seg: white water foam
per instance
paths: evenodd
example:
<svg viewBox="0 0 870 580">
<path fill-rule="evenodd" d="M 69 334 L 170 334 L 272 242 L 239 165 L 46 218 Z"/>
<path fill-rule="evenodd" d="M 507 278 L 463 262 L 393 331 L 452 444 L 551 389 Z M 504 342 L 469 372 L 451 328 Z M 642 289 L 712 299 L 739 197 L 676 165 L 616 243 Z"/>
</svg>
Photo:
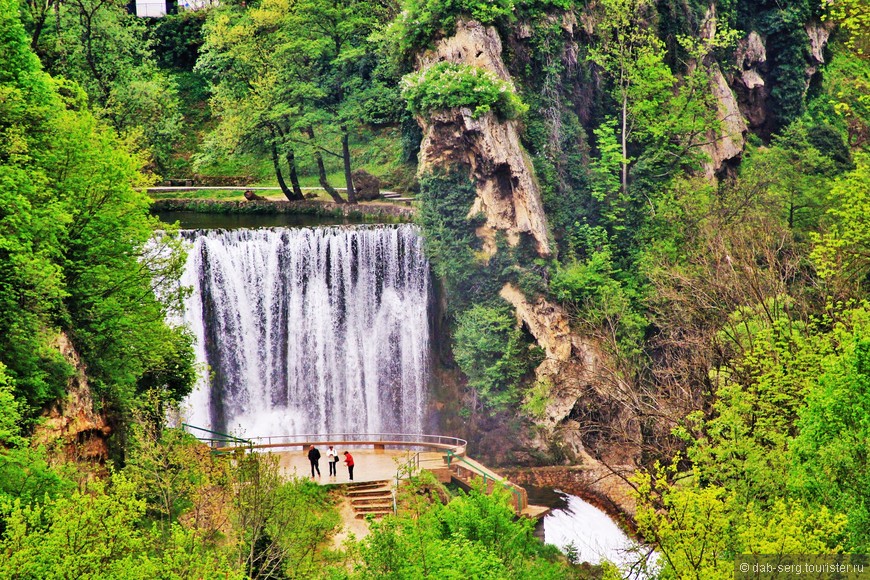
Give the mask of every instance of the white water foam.
<svg viewBox="0 0 870 580">
<path fill-rule="evenodd" d="M 554 545 L 565 553 L 570 545 L 576 549 L 579 561 L 599 564 L 604 561 L 608 561 L 616 565 L 625 576 L 646 577 L 645 571 L 631 569 L 648 551 L 626 534 L 606 513 L 578 497 L 555 490 L 564 497 L 568 503 L 567 507 L 554 509 L 543 518 L 545 543 Z"/>
<path fill-rule="evenodd" d="M 194 288 L 185 308 L 185 321 L 194 332 L 197 362 L 208 368 L 187 400 L 186 421 L 197 426 L 247 436 L 268 436 L 325 433 L 421 432 L 428 372 L 429 336 L 429 269 L 417 228 L 411 225 L 184 232 L 192 244 L 181 283 Z"/>
</svg>

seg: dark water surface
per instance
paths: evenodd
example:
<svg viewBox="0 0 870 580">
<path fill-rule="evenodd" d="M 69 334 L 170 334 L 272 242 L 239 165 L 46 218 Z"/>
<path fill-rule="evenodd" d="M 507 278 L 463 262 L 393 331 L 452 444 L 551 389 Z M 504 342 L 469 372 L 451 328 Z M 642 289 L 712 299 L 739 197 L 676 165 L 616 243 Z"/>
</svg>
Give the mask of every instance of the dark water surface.
<svg viewBox="0 0 870 580">
<path fill-rule="evenodd" d="M 253 229 L 275 227 L 306 227 L 374 223 L 377 220 L 371 220 L 293 214 L 271 214 L 205 213 L 190 211 L 163 211 L 155 213 L 161 221 L 168 223 L 179 222 L 182 229 L 193 229 L 197 230 L 212 229 L 221 229 L 230 230 L 246 228 Z"/>
</svg>

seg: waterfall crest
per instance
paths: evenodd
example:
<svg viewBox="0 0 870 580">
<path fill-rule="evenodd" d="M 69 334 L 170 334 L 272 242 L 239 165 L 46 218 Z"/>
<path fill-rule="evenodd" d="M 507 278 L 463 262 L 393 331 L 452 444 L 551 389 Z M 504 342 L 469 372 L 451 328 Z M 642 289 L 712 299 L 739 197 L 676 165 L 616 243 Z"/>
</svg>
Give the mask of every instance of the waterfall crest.
<svg viewBox="0 0 870 580">
<path fill-rule="evenodd" d="M 187 402 L 187 420 L 195 425 L 219 431 L 254 436 L 332 433 L 420 433 L 422 429 L 429 346 L 429 268 L 417 228 L 411 225 L 286 229 L 188 231 L 182 234 L 192 243 L 181 283 L 194 289 L 185 306 L 185 319 L 196 337 L 196 359 L 209 367 Z"/>
</svg>

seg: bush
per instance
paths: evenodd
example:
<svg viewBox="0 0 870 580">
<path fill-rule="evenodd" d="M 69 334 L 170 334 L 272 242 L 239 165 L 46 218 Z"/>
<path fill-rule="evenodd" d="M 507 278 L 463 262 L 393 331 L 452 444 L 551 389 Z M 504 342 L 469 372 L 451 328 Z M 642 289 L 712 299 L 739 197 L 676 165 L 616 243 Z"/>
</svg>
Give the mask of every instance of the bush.
<svg viewBox="0 0 870 580">
<path fill-rule="evenodd" d="M 401 81 L 403 97 L 407 100 L 409 109 L 416 114 L 425 114 L 436 110 L 460 107 L 467 107 L 473 109 L 473 117 L 477 118 L 493 109 L 500 118 L 511 119 L 524 113 L 529 108 L 519 99 L 510 83 L 500 79 L 493 73 L 478 67 L 447 62 L 440 62 L 422 71 L 406 75 Z"/>
<path fill-rule="evenodd" d="M 527 358 L 523 354 L 522 334 L 513 317 L 506 306 L 492 306 L 477 304 L 458 316 L 457 327 L 454 336 L 455 342 L 454 353 L 457 364 L 468 378 L 468 386 L 475 389 L 483 405 L 496 410 L 502 410 L 517 402 L 519 393 L 517 387 L 527 368 Z"/>
<path fill-rule="evenodd" d="M 514 0 L 409 0 L 404 3 L 402 15 L 398 16 L 390 30 L 390 36 L 399 40 L 400 51 L 407 55 L 427 46 L 438 34 L 449 35 L 454 31 L 457 18 L 461 16 L 468 16 L 483 24 L 491 24 L 500 19 L 512 19 L 515 8 Z"/>
</svg>

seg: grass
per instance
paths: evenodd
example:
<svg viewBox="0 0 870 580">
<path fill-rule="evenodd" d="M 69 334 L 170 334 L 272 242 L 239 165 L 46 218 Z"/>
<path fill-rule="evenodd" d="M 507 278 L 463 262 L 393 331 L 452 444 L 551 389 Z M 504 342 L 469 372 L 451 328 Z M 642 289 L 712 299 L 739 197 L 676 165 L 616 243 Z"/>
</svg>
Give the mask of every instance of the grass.
<svg viewBox="0 0 870 580">
<path fill-rule="evenodd" d="M 178 73 L 176 80 L 186 96 L 182 106 L 185 112 L 185 124 L 187 128 L 170 165 L 162 171 L 164 179 L 184 179 L 196 176 L 211 177 L 245 177 L 251 185 L 278 186 L 270 156 L 264 153 L 242 153 L 223 157 L 212 162 L 195 167 L 193 162 L 209 131 L 214 127 L 215 122 L 212 118 L 200 84 L 204 81 L 193 73 Z M 352 134 L 350 144 L 353 169 L 363 169 L 381 179 L 382 189 L 406 191 L 414 181 L 415 168 L 402 162 L 401 131 L 397 126 L 377 129 L 363 128 Z M 314 156 L 300 150 L 297 154 L 299 178 L 301 187 L 320 187 Z M 323 158 L 329 183 L 334 187 L 341 188 L 345 186 L 342 159 L 334 155 L 324 154 Z M 197 198 L 231 199 L 241 193 L 235 192 L 204 191 L 195 193 Z M 289 183 L 287 168 L 282 158 L 281 168 L 285 179 Z M 329 145 L 336 152 L 341 151 L 337 142 Z M 162 197 L 182 197 L 179 192 Z M 193 192 L 181 192 L 185 198 Z M 330 200 L 322 191 L 320 197 Z M 277 199 L 284 197 L 278 193 Z"/>
</svg>

